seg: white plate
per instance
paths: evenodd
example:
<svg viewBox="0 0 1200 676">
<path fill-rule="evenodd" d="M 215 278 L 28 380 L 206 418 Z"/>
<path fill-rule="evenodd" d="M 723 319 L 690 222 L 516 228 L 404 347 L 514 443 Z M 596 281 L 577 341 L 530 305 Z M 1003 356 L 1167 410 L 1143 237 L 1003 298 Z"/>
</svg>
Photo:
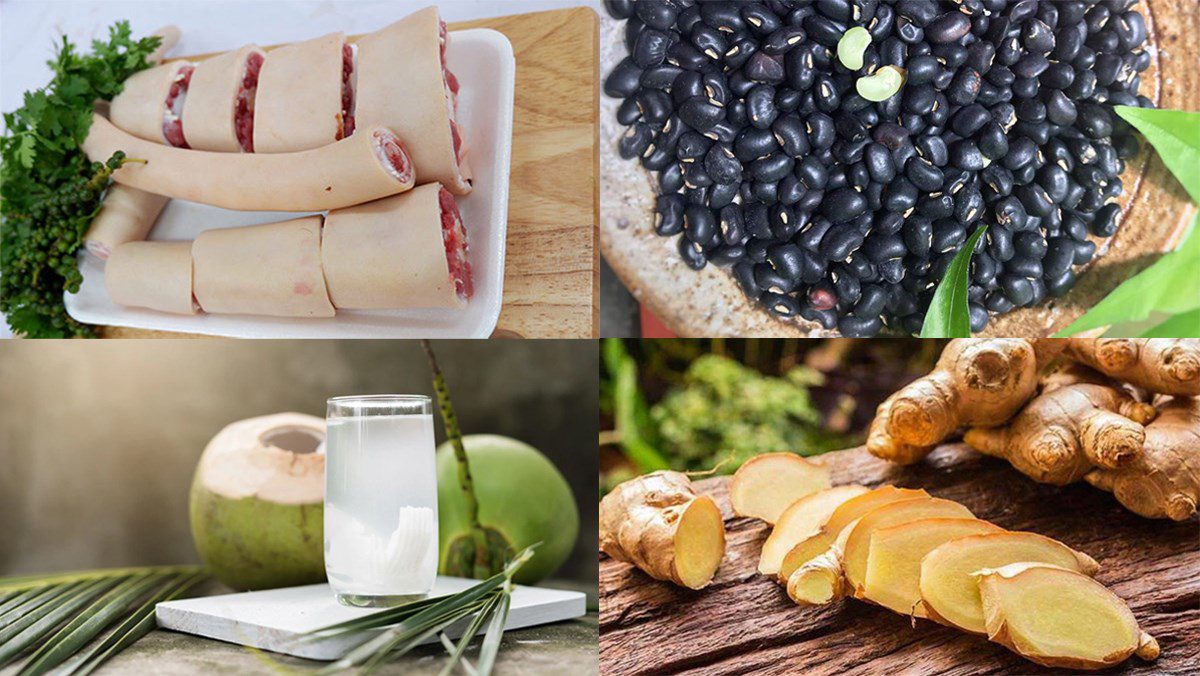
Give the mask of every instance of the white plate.
<svg viewBox="0 0 1200 676">
<path fill-rule="evenodd" d="M 440 309 L 373 311 L 339 311 L 336 317 L 319 319 L 279 318 L 237 315 L 176 315 L 117 305 L 106 295 L 103 262 L 81 253 L 82 286 L 78 294 L 65 294 L 65 305 L 72 318 L 85 323 L 247 338 L 387 338 L 488 337 L 495 327 L 502 304 L 513 111 L 515 64 L 511 43 L 502 33 L 488 29 L 453 31 L 446 57 L 448 66 L 461 82 L 459 113 L 469 147 L 474 179 L 474 191 L 457 201 L 468 232 L 475 295 L 463 310 Z M 192 240 L 205 229 L 267 223 L 299 217 L 297 213 L 231 211 L 174 199 L 162 213 L 150 237 L 151 241 Z"/>
</svg>

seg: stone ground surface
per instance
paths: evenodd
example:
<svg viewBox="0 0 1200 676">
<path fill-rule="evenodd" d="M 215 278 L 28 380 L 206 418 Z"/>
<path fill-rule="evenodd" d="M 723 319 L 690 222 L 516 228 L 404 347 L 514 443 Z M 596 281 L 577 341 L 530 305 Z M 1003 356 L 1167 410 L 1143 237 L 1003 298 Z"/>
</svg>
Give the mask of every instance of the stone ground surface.
<svg viewBox="0 0 1200 676">
<path fill-rule="evenodd" d="M 170 631 L 156 630 L 127 649 L 96 672 L 110 676 L 154 674 L 158 676 L 189 676 L 199 674 L 278 674 L 285 671 L 316 669 L 325 663 L 267 653 L 231 644 Z M 598 615 L 593 612 L 580 619 L 513 631 L 505 634 L 495 668 L 496 674 L 559 674 L 575 676 L 598 673 Z M 384 665 L 378 673 L 420 676 L 439 673 L 445 662 L 445 650 L 437 646 L 426 646 L 415 651 L 401 660 Z M 479 639 L 470 650 L 468 659 L 474 660 Z"/>
</svg>

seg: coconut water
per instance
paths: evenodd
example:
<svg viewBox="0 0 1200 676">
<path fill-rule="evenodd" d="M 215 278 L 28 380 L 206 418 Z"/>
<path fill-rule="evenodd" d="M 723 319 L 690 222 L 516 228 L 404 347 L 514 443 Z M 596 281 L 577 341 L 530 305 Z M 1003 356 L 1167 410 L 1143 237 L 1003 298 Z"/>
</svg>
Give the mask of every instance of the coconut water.
<svg viewBox="0 0 1200 676">
<path fill-rule="evenodd" d="M 332 400 L 327 425 L 325 518 L 325 561 L 328 580 L 341 601 L 356 605 L 387 605 L 390 597 L 408 597 L 427 594 L 432 588 L 437 570 L 438 546 L 437 497 L 433 422 L 431 413 L 377 415 L 368 407 L 346 415 L 336 414 Z"/>
</svg>

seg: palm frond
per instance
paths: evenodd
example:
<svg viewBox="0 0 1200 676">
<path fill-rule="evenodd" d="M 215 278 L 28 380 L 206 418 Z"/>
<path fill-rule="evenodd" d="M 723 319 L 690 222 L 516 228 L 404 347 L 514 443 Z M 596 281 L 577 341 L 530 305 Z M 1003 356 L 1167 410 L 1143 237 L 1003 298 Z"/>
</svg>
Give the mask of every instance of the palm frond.
<svg viewBox="0 0 1200 676">
<path fill-rule="evenodd" d="M 14 663 L 25 653 L 32 651 L 19 670 L 20 675 L 42 674 L 77 656 L 65 673 L 85 673 L 154 628 L 154 606 L 157 602 L 182 594 L 208 576 L 201 568 L 193 566 L 163 566 L 158 567 L 118 568 L 31 576 L 0 578 L 0 667 Z M 82 654 L 77 654 L 115 623 L 116 629 Z"/>
<path fill-rule="evenodd" d="M 331 674 L 345 669 L 360 667 L 365 675 L 388 660 L 399 658 L 431 637 L 440 635 L 440 640 L 450 656 L 450 661 L 441 673 L 447 674 L 460 664 L 471 674 L 489 675 L 495 660 L 511 600 L 512 578 L 522 565 L 532 557 L 536 544 L 521 551 L 506 564 L 503 571 L 465 590 L 450 595 L 422 600 L 314 630 L 309 633 L 309 640 L 359 634 L 365 631 L 383 629 L 378 634 L 350 651 L 339 660 L 319 670 L 317 674 Z M 469 643 L 486 624 L 487 630 L 481 647 L 478 667 L 471 667 L 463 658 Z M 467 618 L 472 618 L 458 644 L 452 643 L 444 633 L 448 627 Z"/>
</svg>

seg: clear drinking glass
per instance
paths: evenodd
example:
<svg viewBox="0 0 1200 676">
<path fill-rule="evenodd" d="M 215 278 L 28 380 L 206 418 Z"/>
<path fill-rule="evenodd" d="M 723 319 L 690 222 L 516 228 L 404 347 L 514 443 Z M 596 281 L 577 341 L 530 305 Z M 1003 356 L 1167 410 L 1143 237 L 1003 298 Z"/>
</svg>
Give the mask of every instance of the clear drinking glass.
<svg viewBox="0 0 1200 676">
<path fill-rule="evenodd" d="M 324 509 L 324 549 L 327 577 L 341 604 L 376 607 L 397 605 L 430 593 L 436 576 L 438 547 L 437 494 L 432 407 L 430 397 L 415 395 L 373 395 L 330 398 L 327 403 L 326 481 Z"/>
</svg>

